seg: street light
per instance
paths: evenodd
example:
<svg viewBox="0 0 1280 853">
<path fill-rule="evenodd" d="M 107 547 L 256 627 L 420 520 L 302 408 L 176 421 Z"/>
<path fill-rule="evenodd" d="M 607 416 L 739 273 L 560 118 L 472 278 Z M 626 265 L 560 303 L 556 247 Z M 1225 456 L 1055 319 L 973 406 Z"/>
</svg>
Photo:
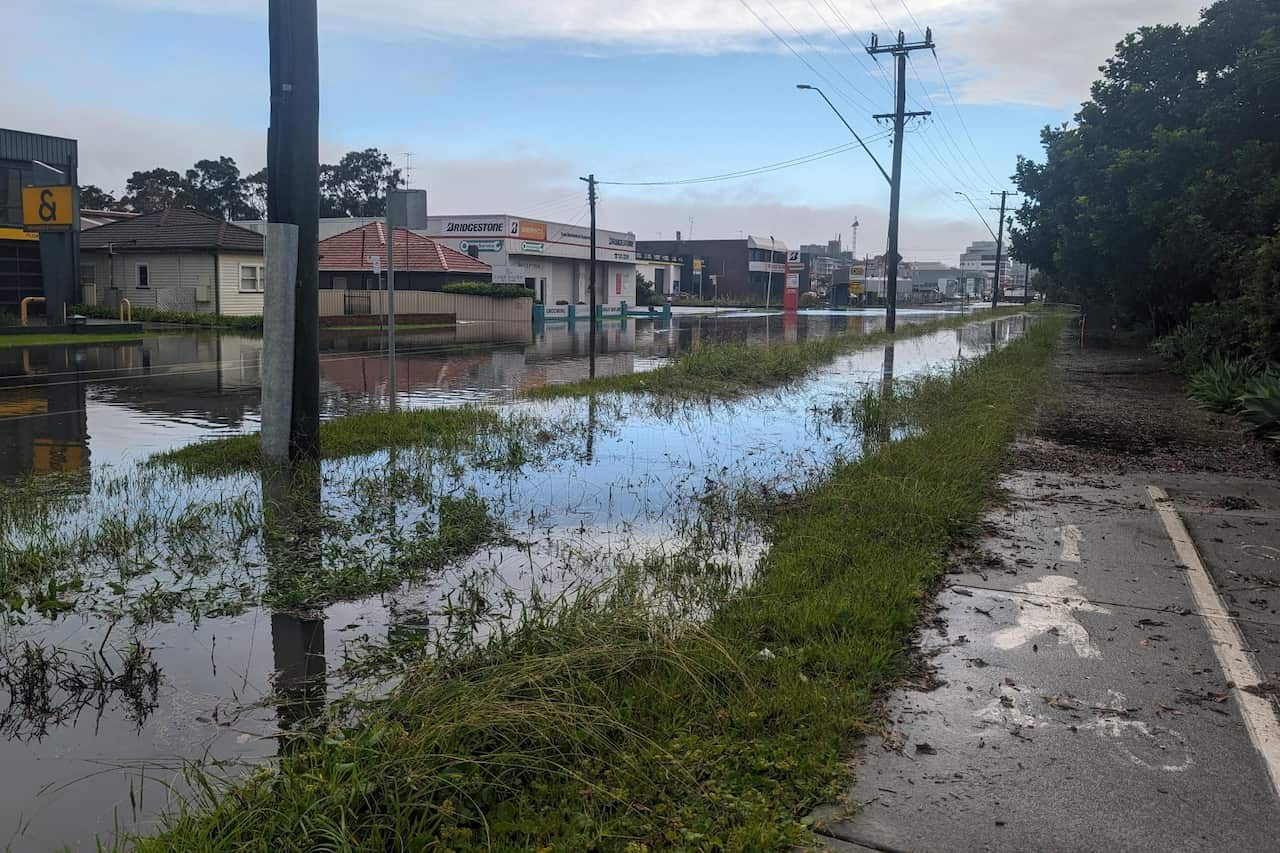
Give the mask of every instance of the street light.
<svg viewBox="0 0 1280 853">
<path fill-rule="evenodd" d="M 808 84 L 797 84 L 797 89 L 817 92 L 851 133 L 875 164 L 888 183 L 892 186 L 892 180 L 888 174 L 871 151 L 867 147 L 865 143 L 821 89 Z"/>
</svg>

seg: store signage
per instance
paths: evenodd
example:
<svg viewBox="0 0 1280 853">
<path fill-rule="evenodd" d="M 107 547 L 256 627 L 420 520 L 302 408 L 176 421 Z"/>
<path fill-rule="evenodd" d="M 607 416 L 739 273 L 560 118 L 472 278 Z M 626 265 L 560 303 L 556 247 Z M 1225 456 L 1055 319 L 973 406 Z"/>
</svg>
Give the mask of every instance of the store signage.
<svg viewBox="0 0 1280 853">
<path fill-rule="evenodd" d="M 622 277 L 622 273 L 617 273 L 616 276 L 615 291 L 615 295 L 621 295 L 623 286 Z"/>
<path fill-rule="evenodd" d="M 625 238 L 619 238 L 611 237 L 607 239 L 610 246 L 615 246 L 634 247 L 634 240 Z"/>
<path fill-rule="evenodd" d="M 369 255 L 367 260 L 376 275 L 380 275 L 382 270 L 382 260 L 380 255 Z"/>
<path fill-rule="evenodd" d="M 850 281 L 858 280 L 859 281 L 865 279 L 865 267 L 860 265 L 856 266 L 851 266 L 849 270 L 849 275 Z"/>
<path fill-rule="evenodd" d="M 73 187 L 69 185 L 39 186 L 22 188 L 23 225 L 27 231 L 55 230 L 69 230 L 73 224 L 76 211 L 74 201 Z"/>
<path fill-rule="evenodd" d="M 569 310 L 569 306 L 565 305 L 548 305 L 544 307 L 544 318 L 554 318 L 559 319 L 568 317 Z"/>
<path fill-rule="evenodd" d="M 521 252 L 528 254 L 543 254 L 545 246 L 540 242 L 532 242 L 526 241 L 521 243 Z"/>
<path fill-rule="evenodd" d="M 461 240 L 458 245 L 461 251 L 468 252 L 471 247 L 475 247 L 479 252 L 500 252 L 503 248 L 503 240 Z"/>
<path fill-rule="evenodd" d="M 787 264 L 794 266 L 799 266 L 801 261 L 800 256 L 800 252 L 795 250 L 788 250 L 786 260 Z"/>
<path fill-rule="evenodd" d="M 510 235 L 523 240 L 547 241 L 547 227 L 545 223 L 522 220 L 513 220 L 510 229 Z"/>
<path fill-rule="evenodd" d="M 447 234 L 496 234 L 500 235 L 504 233 L 504 227 L 502 222 L 460 222 L 452 221 L 446 223 L 443 231 Z"/>
</svg>

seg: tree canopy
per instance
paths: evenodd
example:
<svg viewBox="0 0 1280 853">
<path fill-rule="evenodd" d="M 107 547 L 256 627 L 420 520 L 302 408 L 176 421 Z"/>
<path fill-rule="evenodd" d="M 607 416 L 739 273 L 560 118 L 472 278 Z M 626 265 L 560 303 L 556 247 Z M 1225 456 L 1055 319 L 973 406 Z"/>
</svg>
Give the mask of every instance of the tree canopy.
<svg viewBox="0 0 1280 853">
<path fill-rule="evenodd" d="M 1191 305 L 1212 300 L 1253 299 L 1259 312 L 1273 310 L 1280 247 L 1280 6 L 1269 0 L 1221 0 L 1203 11 L 1196 26 L 1147 26 L 1123 39 L 1071 125 L 1043 129 L 1044 162 L 1020 158 L 1015 181 L 1025 198 L 1011 236 L 1013 255 L 1050 275 L 1064 295 L 1114 322 L 1162 333 L 1188 318 Z"/>
<path fill-rule="evenodd" d="M 267 168 L 243 176 L 236 161 L 227 155 L 198 161 L 182 173 L 162 167 L 133 172 L 126 184 L 125 193 L 117 200 L 112 194 L 92 185 L 81 186 L 82 206 L 94 209 L 115 209 L 147 213 L 171 207 L 185 207 L 228 220 L 266 218 Z M 389 157 L 376 148 L 345 153 L 336 164 L 323 164 L 320 168 L 321 216 L 336 217 L 354 216 L 373 217 L 385 215 L 387 189 L 404 185 L 400 170 L 393 167 Z"/>
</svg>

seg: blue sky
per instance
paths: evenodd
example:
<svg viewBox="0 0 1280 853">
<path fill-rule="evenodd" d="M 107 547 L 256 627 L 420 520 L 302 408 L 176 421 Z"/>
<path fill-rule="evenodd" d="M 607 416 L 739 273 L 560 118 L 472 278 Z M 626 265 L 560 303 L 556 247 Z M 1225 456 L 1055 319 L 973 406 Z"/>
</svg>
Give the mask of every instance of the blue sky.
<svg viewBox="0 0 1280 853">
<path fill-rule="evenodd" d="M 586 0 L 537 5 L 507 0 L 468 4 L 395 0 L 321 1 L 322 153 L 332 159 L 348 148 L 379 147 L 401 162 L 412 151 L 414 185 L 428 189 L 432 213 L 511 212 L 574 222 L 585 214 L 579 175 L 592 171 L 602 180 L 634 181 L 711 175 L 795 158 L 851 141 L 846 130 L 816 95 L 795 90 L 800 81 L 822 86 L 856 130 L 870 136 L 881 130 L 868 116 L 893 106 L 889 83 L 862 53 L 856 39 L 899 26 L 920 37 L 909 15 L 931 27 L 960 116 L 929 53 L 916 53 L 909 81 L 910 108 L 936 111 L 906 137 L 903 206 L 903 253 L 922 259 L 953 259 L 969 240 L 986 238 L 986 230 L 955 190 L 966 190 L 982 208 L 1007 181 L 1019 153 L 1038 157 L 1040 127 L 1069 120 L 1114 42 L 1139 23 L 1193 19 L 1195 4 L 1186 0 L 918 0 L 914 3 L 835 0 L 634 0 L 630 5 Z M 262 166 L 267 110 L 266 0 L 62 0 L 13 12 L 24 38 L 6 45 L 0 106 L 3 124 L 81 139 L 82 181 L 120 191 L 129 172 L 159 165 L 182 170 L 196 159 L 230 153 L 247 172 Z M 792 243 L 849 235 L 852 218 L 860 219 L 859 252 L 883 250 L 887 188 L 866 155 L 856 150 L 800 166 L 739 180 L 666 188 L 603 187 L 600 224 L 650 237 L 693 229 L 695 237 L 735 237 L 740 232 L 771 234 Z M 761 25 L 752 10 L 771 24 L 813 68 L 809 68 Z M 883 139 L 871 147 L 888 169 L 892 149 Z M 65 60 L 46 62 L 50 44 Z"/>
</svg>

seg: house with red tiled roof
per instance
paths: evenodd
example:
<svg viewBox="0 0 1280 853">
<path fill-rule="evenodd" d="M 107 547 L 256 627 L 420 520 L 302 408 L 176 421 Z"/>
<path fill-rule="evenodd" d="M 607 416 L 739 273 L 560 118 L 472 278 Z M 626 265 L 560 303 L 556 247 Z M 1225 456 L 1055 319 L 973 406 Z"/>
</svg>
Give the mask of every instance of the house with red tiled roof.
<svg viewBox="0 0 1280 853">
<path fill-rule="evenodd" d="M 321 290 L 384 290 L 387 265 L 386 227 L 382 222 L 374 222 L 329 237 L 319 242 L 319 286 Z M 491 282 L 491 266 L 457 250 L 406 229 L 396 228 L 394 238 L 395 285 L 397 291 L 441 291 L 446 284 L 468 281 Z"/>
</svg>

